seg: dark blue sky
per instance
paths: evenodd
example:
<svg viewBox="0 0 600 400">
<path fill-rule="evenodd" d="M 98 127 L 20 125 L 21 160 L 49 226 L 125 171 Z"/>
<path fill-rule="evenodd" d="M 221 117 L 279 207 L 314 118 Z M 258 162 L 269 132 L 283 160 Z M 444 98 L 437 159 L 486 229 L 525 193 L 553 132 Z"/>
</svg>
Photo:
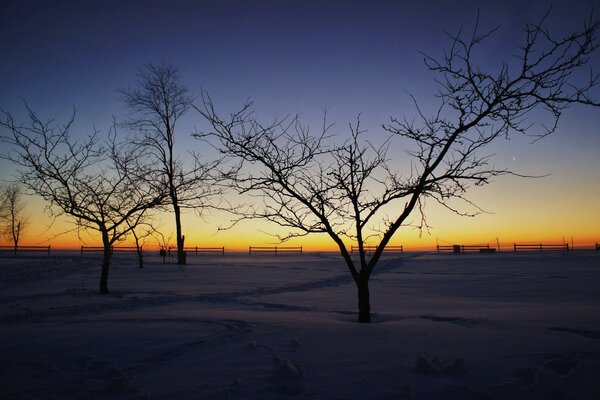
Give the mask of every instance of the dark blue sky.
<svg viewBox="0 0 600 400">
<path fill-rule="evenodd" d="M 278 115 L 293 112 L 314 114 L 327 107 L 337 122 L 345 124 L 360 111 L 368 121 L 380 121 L 391 114 L 398 115 L 408 104 L 405 90 L 425 98 L 433 92 L 432 76 L 424 68 L 420 51 L 438 55 L 446 46 L 444 31 L 456 31 L 461 24 L 472 25 L 479 8 L 483 26 L 504 25 L 497 41 L 481 52 L 493 62 L 496 55 L 516 48 L 524 22 L 538 19 L 551 3 L 546 2 L 448 1 L 404 2 L 400 1 L 113 1 L 5 1 L 1 11 L 0 107 L 14 109 L 20 96 L 26 98 L 36 108 L 53 115 L 76 105 L 82 118 L 100 124 L 122 109 L 116 89 L 134 83 L 136 71 L 146 62 L 169 63 L 178 68 L 194 94 L 204 87 L 226 110 L 250 96 L 266 114 Z M 592 1 L 555 2 L 551 21 L 557 29 L 576 27 L 592 8 Z"/>
</svg>

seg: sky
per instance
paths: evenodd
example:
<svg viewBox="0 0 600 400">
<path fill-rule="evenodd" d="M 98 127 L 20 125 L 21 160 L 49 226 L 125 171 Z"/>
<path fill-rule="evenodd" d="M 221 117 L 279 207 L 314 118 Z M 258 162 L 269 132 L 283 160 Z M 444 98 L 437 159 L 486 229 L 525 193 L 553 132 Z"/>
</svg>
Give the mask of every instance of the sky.
<svg viewBox="0 0 600 400">
<path fill-rule="evenodd" d="M 257 118 L 268 119 L 298 112 L 309 126 L 319 127 L 325 109 L 338 137 L 348 134 L 347 126 L 359 115 L 371 141 L 383 140 L 387 137 L 380 127 L 392 116 L 413 118 L 416 114 L 409 95 L 414 95 L 426 110 L 435 105 L 436 78 L 423 65 L 423 53 L 438 57 L 449 47 L 446 32 L 455 32 L 463 25 L 471 28 L 479 12 L 481 27 L 502 26 L 495 37 L 477 54 L 483 66 L 492 68 L 518 51 L 525 22 L 537 21 L 552 6 L 548 22 L 554 32 L 565 33 L 579 28 L 594 7 L 594 1 L 450 1 L 169 1 L 27 1 L 4 0 L 0 12 L 0 107 L 23 117 L 22 98 L 43 117 L 64 121 L 75 106 L 77 110 L 77 132 L 88 135 L 94 127 L 106 132 L 114 116 L 123 117 L 125 112 L 118 89 L 136 85 L 136 73 L 147 63 L 167 63 L 177 68 L 190 92 L 197 96 L 205 89 L 223 113 L 234 111 L 249 98 L 254 101 Z M 596 211 L 600 196 L 600 110 L 575 106 L 566 112 L 555 134 L 534 144 L 519 136 L 491 147 L 495 164 L 528 175 L 550 175 L 541 179 L 499 178 L 490 185 L 470 191 L 468 197 L 488 212 L 475 218 L 462 218 L 434 205 L 427 206 L 430 232 L 404 228 L 390 242 L 410 248 L 424 248 L 446 243 L 529 242 L 571 242 L 588 244 L 600 241 L 600 214 Z M 216 230 L 230 217 L 212 213 L 201 219 L 190 213 L 183 223 L 188 245 L 221 246 L 240 249 L 275 242 L 267 233 L 278 233 L 277 227 L 261 222 L 248 222 L 224 233 Z M 68 218 L 51 223 L 42 213 L 43 202 L 31 197 L 28 208 L 36 221 L 25 235 L 23 244 L 50 244 L 57 247 L 99 244 L 96 236 L 70 234 L 55 236 L 70 227 Z M 205 128 L 199 116 L 189 112 L 178 127 L 176 146 L 183 155 L 188 148 L 209 154 L 210 150 L 190 137 L 192 130 Z M 329 239 L 320 235 L 291 242 L 312 249 L 334 249 Z M 4 159 L 0 163 L 0 179 L 10 180 L 15 170 Z M 161 226 L 167 236 L 174 228 L 166 215 Z M 590 61 L 600 71 L 600 53 Z"/>
</svg>

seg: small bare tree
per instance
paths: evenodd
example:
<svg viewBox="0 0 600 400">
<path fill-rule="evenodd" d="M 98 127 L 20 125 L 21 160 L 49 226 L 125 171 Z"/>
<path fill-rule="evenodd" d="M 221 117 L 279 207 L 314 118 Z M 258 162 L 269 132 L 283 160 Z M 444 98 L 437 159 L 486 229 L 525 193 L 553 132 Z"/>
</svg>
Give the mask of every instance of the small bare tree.
<svg viewBox="0 0 600 400">
<path fill-rule="evenodd" d="M 131 229 L 131 233 L 133 237 L 137 256 L 138 256 L 138 263 L 140 269 L 144 268 L 143 247 L 145 245 L 146 239 L 154 237 L 157 231 L 153 223 L 153 216 L 148 213 L 135 215 L 133 220 L 127 220 L 127 224 Z"/>
<path fill-rule="evenodd" d="M 590 18 L 581 30 L 562 38 L 555 38 L 544 26 L 545 16 L 540 23 L 526 25 L 524 44 L 516 61 L 503 63 L 497 72 L 490 72 L 475 64 L 475 52 L 496 30 L 480 33 L 478 26 L 467 37 L 461 32 L 451 38 L 450 48 L 440 61 L 426 55 L 426 66 L 438 75 L 440 107 L 432 116 L 426 116 L 415 101 L 420 122 L 394 118 L 383 128 L 391 134 L 388 142 L 375 146 L 360 139 L 360 124 L 351 126 L 350 139 L 340 146 L 326 144 L 330 127 L 325 124 L 318 135 L 311 135 L 296 117 L 264 125 L 253 118 L 251 103 L 245 104 L 240 111 L 224 118 L 217 113 L 210 97 L 205 96 L 201 113 L 210 123 L 223 153 L 239 161 L 232 184 L 242 193 L 258 193 L 264 200 L 262 208 L 251 207 L 240 213 L 240 218 L 263 218 L 292 230 L 280 240 L 315 233 L 326 233 L 336 243 L 356 284 L 358 292 L 358 322 L 371 322 L 369 278 L 393 235 L 410 221 L 409 216 L 420 215 L 420 228 L 427 224 L 423 207 L 426 199 L 432 199 L 459 214 L 476 214 L 479 210 L 465 197 L 470 186 L 488 184 L 491 178 L 514 172 L 493 166 L 485 149 L 493 141 L 517 133 L 538 137 L 553 133 L 563 110 L 573 104 L 600 106 L 590 91 L 598 85 L 598 76 L 583 70 L 599 44 L 597 37 L 599 22 Z M 399 137 L 409 140 L 408 154 L 413 160 L 411 169 L 403 174 L 393 170 L 388 163 L 387 143 Z M 548 112 L 551 124 L 536 132 L 527 118 L 535 111 Z M 375 251 L 367 258 L 365 243 L 374 232 L 379 240 Z M 358 241 L 358 260 L 353 259 L 343 238 Z M 463 207 L 452 206 L 451 200 L 464 201 Z"/>
<path fill-rule="evenodd" d="M 187 167 L 182 158 L 177 156 L 175 148 L 175 131 L 177 122 L 192 106 L 193 97 L 188 94 L 187 88 L 180 83 L 180 77 L 176 69 L 167 65 L 156 66 L 149 63 L 139 74 L 138 84 L 135 89 L 122 89 L 121 93 L 131 113 L 125 125 L 139 135 L 135 143 L 146 147 L 155 167 L 148 177 L 168 186 L 168 204 L 173 209 L 176 231 L 177 259 L 178 264 L 185 264 L 183 230 L 181 216 L 182 209 L 190 208 L 196 210 L 201 210 L 207 206 L 207 201 L 219 191 L 208 183 L 211 172 L 219 161 L 202 163 L 198 155 L 192 153 L 190 158 L 194 164 Z"/>
<path fill-rule="evenodd" d="M 25 212 L 25 208 L 26 204 L 24 198 L 24 194 L 21 186 L 15 183 L 2 187 L 0 194 L 2 203 L 2 212 L 1 210 L 2 221 L 0 227 L 1 234 L 9 241 L 13 243 L 15 252 L 17 251 L 19 243 L 23 233 L 29 225 L 29 218 Z"/>
<path fill-rule="evenodd" d="M 18 123 L 10 112 L 2 111 L 1 125 L 8 133 L 1 138 L 12 146 L 11 151 L 5 156 L 19 167 L 19 181 L 32 192 L 40 196 L 49 203 L 49 209 L 73 217 L 78 228 L 95 231 L 101 235 L 104 250 L 99 290 L 102 295 L 108 293 L 108 277 L 113 245 L 127 236 L 145 213 L 162 202 L 165 196 L 165 187 L 154 186 L 142 179 L 148 172 L 142 147 L 116 141 L 116 127 L 112 129 L 106 140 L 102 141 L 97 131 L 79 140 L 70 135 L 75 113 L 65 125 L 59 125 L 51 121 L 43 121 L 26 104 L 29 120 L 25 123 Z"/>
</svg>

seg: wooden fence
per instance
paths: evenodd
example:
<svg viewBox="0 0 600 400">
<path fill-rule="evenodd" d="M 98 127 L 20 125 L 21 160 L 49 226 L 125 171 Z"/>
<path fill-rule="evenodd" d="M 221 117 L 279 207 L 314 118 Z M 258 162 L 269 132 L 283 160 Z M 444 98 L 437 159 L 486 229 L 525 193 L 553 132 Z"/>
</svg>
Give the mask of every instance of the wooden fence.
<svg viewBox="0 0 600 400">
<path fill-rule="evenodd" d="M 391 246 L 391 245 L 384 248 L 384 252 L 398 252 L 403 253 L 403 245 L 401 245 Z M 378 246 L 370 245 L 364 245 L 363 248 L 365 252 L 372 252 L 376 250 Z M 351 253 L 358 252 L 359 250 L 359 246 L 351 246 Z"/>
<path fill-rule="evenodd" d="M 133 246 L 113 246 L 112 249 L 113 252 L 137 252 L 137 247 Z M 143 246 L 140 246 L 140 251 L 143 252 Z"/>
<path fill-rule="evenodd" d="M 446 251 L 457 253 L 472 251 L 483 252 L 495 252 L 496 249 L 490 248 L 489 244 L 484 244 L 480 245 L 437 245 L 437 253 L 444 252 L 448 252 Z"/>
<path fill-rule="evenodd" d="M 249 246 L 249 254 L 258 253 L 271 253 L 275 254 L 284 253 L 297 253 L 302 254 L 303 250 L 302 246 L 288 246 L 284 247 L 274 246 Z"/>
<path fill-rule="evenodd" d="M 0 246 L 0 251 L 5 252 L 11 251 L 16 253 L 17 252 L 27 251 L 28 252 L 47 252 L 47 254 L 50 254 L 51 248 L 50 244 L 47 246 L 17 246 L 15 249 L 15 246 Z"/>
<path fill-rule="evenodd" d="M 566 243 L 562 244 L 541 244 L 543 243 L 535 244 L 518 244 L 514 243 L 514 251 L 516 252 L 520 250 L 525 251 L 569 251 L 569 244 Z"/>
<path fill-rule="evenodd" d="M 117 252 L 128 253 L 133 252 L 137 252 L 137 248 L 134 246 L 112 246 L 111 248 L 111 252 L 113 253 Z M 105 247 L 101 246 L 81 246 L 80 250 L 80 254 L 82 255 L 86 252 L 103 252 Z M 143 253 L 143 246 L 141 246 L 140 249 Z"/>
<path fill-rule="evenodd" d="M 104 247 L 100 246 L 81 246 L 80 253 L 82 256 L 84 252 L 100 252 L 104 251 Z"/>
<path fill-rule="evenodd" d="M 202 253 L 220 253 L 224 255 L 225 254 L 225 250 L 224 246 L 222 247 L 201 247 L 195 246 L 197 247 L 184 247 L 184 251 L 197 254 Z M 172 248 L 171 250 L 176 250 L 176 248 Z"/>
</svg>

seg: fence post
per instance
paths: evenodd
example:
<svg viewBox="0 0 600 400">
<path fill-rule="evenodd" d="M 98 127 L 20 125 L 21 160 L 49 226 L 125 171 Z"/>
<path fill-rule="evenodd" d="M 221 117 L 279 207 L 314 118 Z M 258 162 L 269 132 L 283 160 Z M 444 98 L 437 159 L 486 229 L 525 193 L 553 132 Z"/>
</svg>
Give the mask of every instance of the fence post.
<svg viewBox="0 0 600 400">
<path fill-rule="evenodd" d="M 251 248 L 253 247 L 249 246 L 249 254 L 251 254 Z"/>
<path fill-rule="evenodd" d="M 83 246 L 81 246 L 81 255 L 83 255 Z"/>
<path fill-rule="evenodd" d="M 276 256 L 277 253 L 277 246 L 275 246 L 275 251 L 274 252 Z"/>
<path fill-rule="evenodd" d="M 52 246 L 48 245 L 48 255 L 50 255 L 50 251 L 51 247 Z"/>
<path fill-rule="evenodd" d="M 517 250 L 517 245 L 518 244 L 514 243 L 514 249 L 515 253 Z"/>
<path fill-rule="evenodd" d="M 541 243 L 539 245 L 541 253 L 543 250 L 543 245 Z"/>
<path fill-rule="evenodd" d="M 300 254 L 304 253 L 303 252 L 303 249 L 301 245 L 300 247 Z"/>
</svg>

